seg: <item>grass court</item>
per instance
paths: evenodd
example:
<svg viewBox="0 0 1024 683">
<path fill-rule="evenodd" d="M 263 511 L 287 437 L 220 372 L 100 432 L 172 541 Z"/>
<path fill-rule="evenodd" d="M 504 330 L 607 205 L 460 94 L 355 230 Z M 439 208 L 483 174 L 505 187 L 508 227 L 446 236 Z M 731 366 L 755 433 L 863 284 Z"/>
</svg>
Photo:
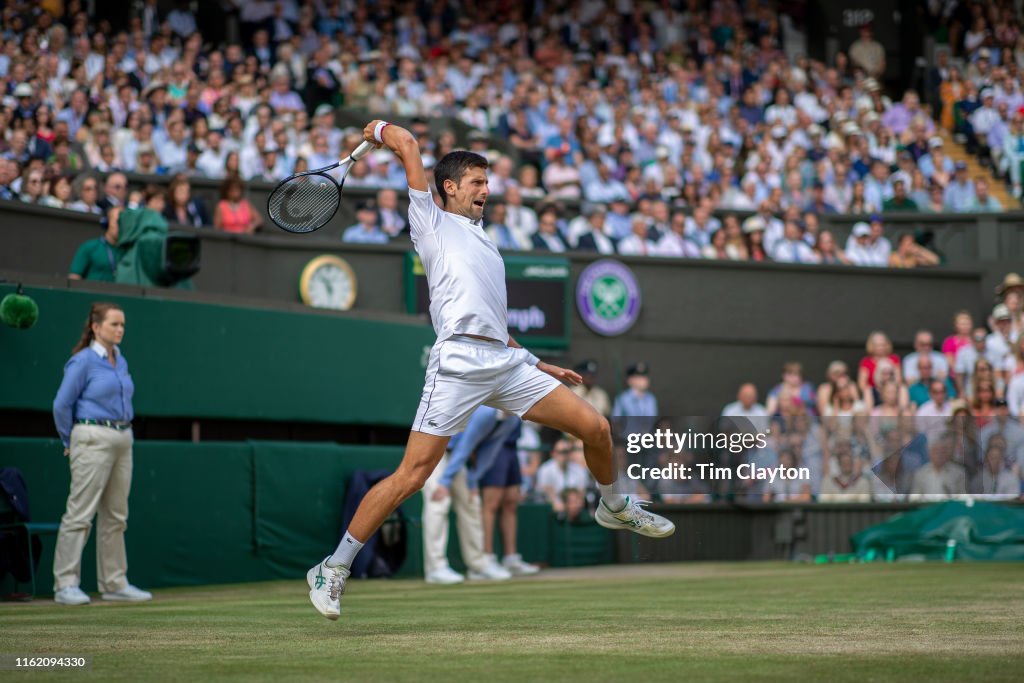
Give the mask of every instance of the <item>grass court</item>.
<svg viewBox="0 0 1024 683">
<path fill-rule="evenodd" d="M 1018 564 L 893 564 L 809 566 L 777 563 L 616 566 L 543 572 L 538 578 L 440 588 L 409 580 L 350 582 L 339 622 L 326 621 L 309 606 L 304 580 L 156 590 L 152 604 L 110 604 L 96 599 L 87 607 L 62 607 L 41 599 L 32 604 L 0 604 L 0 653 L 23 655 L 91 655 L 92 671 L 3 672 L 5 681 L 235 681 L 277 683 L 289 681 L 443 681 L 455 683 L 517 681 L 851 681 L 1020 681 L 1024 663 L 1024 577 Z"/>
</svg>

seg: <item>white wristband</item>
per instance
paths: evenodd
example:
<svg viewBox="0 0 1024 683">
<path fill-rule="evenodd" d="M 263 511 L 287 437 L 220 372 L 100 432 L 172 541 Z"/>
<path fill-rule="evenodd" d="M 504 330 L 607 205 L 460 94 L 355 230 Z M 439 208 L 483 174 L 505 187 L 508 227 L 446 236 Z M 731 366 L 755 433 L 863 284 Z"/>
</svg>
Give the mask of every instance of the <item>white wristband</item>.
<svg viewBox="0 0 1024 683">
<path fill-rule="evenodd" d="M 528 351 L 524 348 L 523 350 L 526 356 L 526 362 L 532 366 L 536 366 L 540 362 L 538 357 Z"/>
<path fill-rule="evenodd" d="M 376 142 L 383 144 L 383 141 L 381 136 L 383 129 L 391 123 L 384 121 L 380 121 L 376 124 L 373 135 Z"/>
</svg>

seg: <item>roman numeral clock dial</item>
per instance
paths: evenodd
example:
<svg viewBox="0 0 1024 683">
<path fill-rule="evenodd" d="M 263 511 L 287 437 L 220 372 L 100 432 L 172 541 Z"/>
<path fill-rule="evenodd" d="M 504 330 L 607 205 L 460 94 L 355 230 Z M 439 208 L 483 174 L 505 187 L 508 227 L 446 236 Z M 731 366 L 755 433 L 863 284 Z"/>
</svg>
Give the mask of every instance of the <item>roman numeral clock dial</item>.
<svg viewBox="0 0 1024 683">
<path fill-rule="evenodd" d="M 338 310 L 348 310 L 353 306 L 357 292 L 357 281 L 353 270 L 345 260 L 333 255 L 322 255 L 311 260 L 303 269 L 300 279 L 300 295 L 303 302 L 310 307 Z"/>
</svg>

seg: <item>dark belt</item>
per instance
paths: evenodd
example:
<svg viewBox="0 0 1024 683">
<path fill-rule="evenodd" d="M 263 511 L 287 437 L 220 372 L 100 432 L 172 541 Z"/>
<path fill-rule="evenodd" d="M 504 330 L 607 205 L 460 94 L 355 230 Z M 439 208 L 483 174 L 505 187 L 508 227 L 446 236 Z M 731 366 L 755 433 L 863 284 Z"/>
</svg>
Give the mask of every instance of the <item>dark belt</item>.
<svg viewBox="0 0 1024 683">
<path fill-rule="evenodd" d="M 79 419 L 74 422 L 80 424 L 106 427 L 121 431 L 129 429 L 133 426 L 129 421 L 94 419 Z"/>
</svg>

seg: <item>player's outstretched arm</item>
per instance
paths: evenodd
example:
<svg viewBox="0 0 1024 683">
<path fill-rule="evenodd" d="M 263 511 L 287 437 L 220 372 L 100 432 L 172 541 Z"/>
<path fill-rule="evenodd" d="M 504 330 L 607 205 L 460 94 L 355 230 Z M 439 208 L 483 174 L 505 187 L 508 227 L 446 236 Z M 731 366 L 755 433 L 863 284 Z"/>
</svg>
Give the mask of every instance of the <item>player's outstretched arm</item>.
<svg viewBox="0 0 1024 683">
<path fill-rule="evenodd" d="M 364 130 L 364 140 L 386 147 L 395 153 L 403 165 L 406 174 L 409 187 L 413 189 L 425 192 L 429 190 L 423 165 L 418 145 L 413 135 L 407 130 L 399 126 L 379 120 L 373 120 L 367 124 Z"/>
</svg>

